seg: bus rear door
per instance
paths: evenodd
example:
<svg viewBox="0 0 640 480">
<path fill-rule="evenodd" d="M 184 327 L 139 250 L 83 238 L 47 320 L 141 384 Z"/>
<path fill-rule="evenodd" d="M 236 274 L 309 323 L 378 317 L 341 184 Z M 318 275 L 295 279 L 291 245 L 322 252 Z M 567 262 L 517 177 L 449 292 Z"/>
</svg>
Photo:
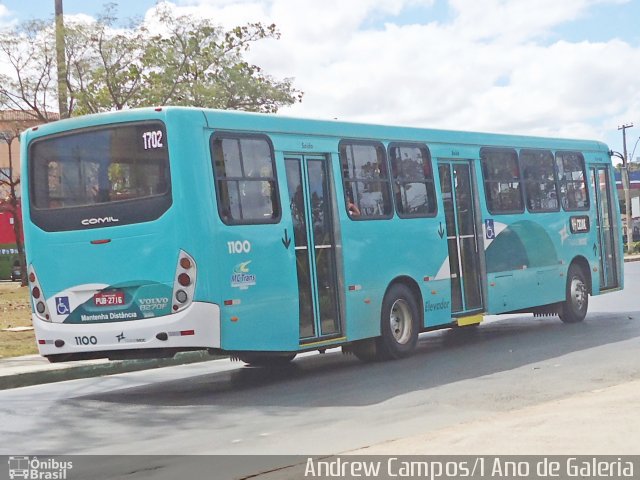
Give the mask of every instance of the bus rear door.
<svg viewBox="0 0 640 480">
<path fill-rule="evenodd" d="M 328 157 L 316 155 L 285 154 L 285 161 L 293 229 L 292 245 L 295 249 L 295 254 L 298 284 L 300 339 L 301 347 L 339 337 L 341 332 L 338 272 L 336 261 L 335 222 L 333 207 L 335 203 Z"/>
<path fill-rule="evenodd" d="M 439 171 L 440 183 L 444 206 L 451 281 L 452 314 L 456 317 L 468 316 L 483 311 L 482 281 L 480 251 L 476 221 L 478 215 L 471 161 L 453 161 L 440 161 L 438 167 Z"/>
</svg>

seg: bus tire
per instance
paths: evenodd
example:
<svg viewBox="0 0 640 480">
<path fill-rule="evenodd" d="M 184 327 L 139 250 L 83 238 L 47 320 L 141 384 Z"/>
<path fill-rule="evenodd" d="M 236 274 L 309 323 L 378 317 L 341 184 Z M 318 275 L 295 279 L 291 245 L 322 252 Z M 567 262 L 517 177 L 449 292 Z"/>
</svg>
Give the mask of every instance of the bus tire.
<svg viewBox="0 0 640 480">
<path fill-rule="evenodd" d="M 411 290 L 403 284 L 397 283 L 390 287 L 383 299 L 381 317 L 381 336 L 378 340 L 378 356 L 382 359 L 398 359 L 410 356 L 416 348 L 419 330 L 419 315 L 416 300 Z"/>
<path fill-rule="evenodd" d="M 566 289 L 566 298 L 562 306 L 561 312 L 559 316 L 562 321 L 566 323 L 577 323 L 583 321 L 586 315 L 588 307 L 588 283 L 584 272 L 582 268 L 576 264 L 572 264 L 568 271 Z"/>
<path fill-rule="evenodd" d="M 260 367 L 275 367 L 288 365 L 295 357 L 297 353 L 283 354 L 255 353 L 246 353 L 242 354 L 238 354 L 237 358 L 241 361 L 251 366 Z"/>
</svg>

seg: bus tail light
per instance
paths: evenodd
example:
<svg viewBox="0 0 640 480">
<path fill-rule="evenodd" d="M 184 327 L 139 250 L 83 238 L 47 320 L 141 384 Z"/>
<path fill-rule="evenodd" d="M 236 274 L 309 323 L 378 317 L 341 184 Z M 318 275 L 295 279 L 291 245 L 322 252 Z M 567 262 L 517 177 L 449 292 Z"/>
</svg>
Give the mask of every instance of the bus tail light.
<svg viewBox="0 0 640 480">
<path fill-rule="evenodd" d="M 178 312 L 186 308 L 192 303 L 195 290 L 196 276 L 196 264 L 192 257 L 182 250 L 180 250 L 174 281 L 172 301 L 172 308 L 173 312 Z"/>
<path fill-rule="evenodd" d="M 181 286 L 186 287 L 187 287 L 191 284 L 191 280 L 190 276 L 186 273 L 181 273 L 178 277 L 178 282 Z"/>
<path fill-rule="evenodd" d="M 32 299 L 33 311 L 40 320 L 51 322 L 51 317 L 43 293 L 33 266 L 29 264 L 28 271 L 28 277 Z"/>
<path fill-rule="evenodd" d="M 175 295 L 176 300 L 181 304 L 183 304 L 187 302 L 188 301 L 188 297 L 187 293 L 183 290 L 178 290 Z"/>
</svg>

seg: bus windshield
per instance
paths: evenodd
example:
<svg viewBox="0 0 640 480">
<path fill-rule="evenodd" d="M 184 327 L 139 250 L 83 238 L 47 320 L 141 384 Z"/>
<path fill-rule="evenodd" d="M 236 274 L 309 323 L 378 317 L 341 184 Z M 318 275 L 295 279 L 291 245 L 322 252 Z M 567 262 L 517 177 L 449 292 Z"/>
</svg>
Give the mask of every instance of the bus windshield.
<svg viewBox="0 0 640 480">
<path fill-rule="evenodd" d="M 70 134 L 47 137 L 34 141 L 29 148 L 29 159 L 32 219 L 45 230 L 52 231 L 99 226 L 106 226 L 106 222 L 88 222 L 92 218 L 112 218 L 114 223 L 119 225 L 151 220 L 158 217 L 170 204 L 170 185 L 168 152 L 165 128 L 161 122 L 144 122 L 76 131 Z M 141 208 L 132 208 L 132 202 L 141 203 Z"/>
</svg>

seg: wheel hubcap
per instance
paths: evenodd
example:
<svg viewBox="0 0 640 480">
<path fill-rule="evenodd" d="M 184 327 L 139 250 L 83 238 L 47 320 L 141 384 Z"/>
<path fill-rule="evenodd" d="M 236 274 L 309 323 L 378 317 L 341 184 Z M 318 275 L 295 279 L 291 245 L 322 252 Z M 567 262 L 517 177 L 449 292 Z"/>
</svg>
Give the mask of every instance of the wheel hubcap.
<svg viewBox="0 0 640 480">
<path fill-rule="evenodd" d="M 398 299 L 392 304 L 390 315 L 390 323 L 391 331 L 397 343 L 402 344 L 406 344 L 411 337 L 412 331 L 412 319 L 409 307 L 406 301 L 402 299 Z"/>
<path fill-rule="evenodd" d="M 576 277 L 574 277 L 571 282 L 571 297 L 576 308 L 581 311 L 583 309 L 586 302 L 587 294 L 586 287 L 582 280 Z"/>
</svg>

